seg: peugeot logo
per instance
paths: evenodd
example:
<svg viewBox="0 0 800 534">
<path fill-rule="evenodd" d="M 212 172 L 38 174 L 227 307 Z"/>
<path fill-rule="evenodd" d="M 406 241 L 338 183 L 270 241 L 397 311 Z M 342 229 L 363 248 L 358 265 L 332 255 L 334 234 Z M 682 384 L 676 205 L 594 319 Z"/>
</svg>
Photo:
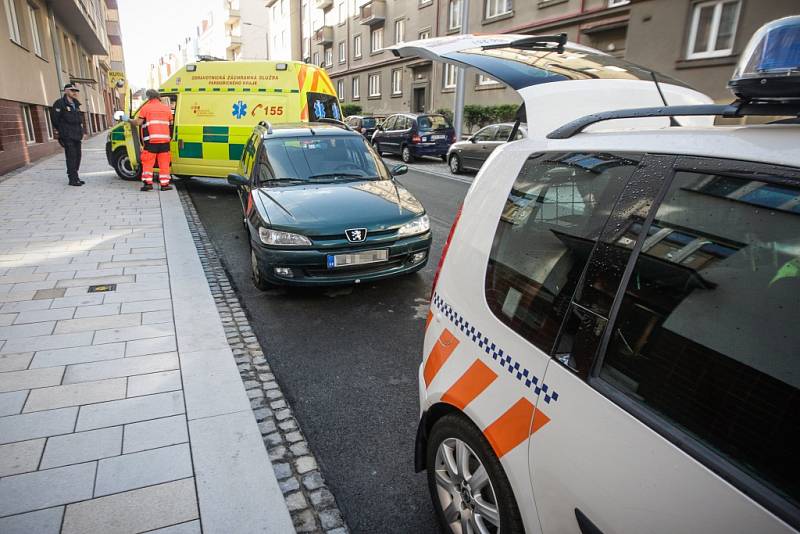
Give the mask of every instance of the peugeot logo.
<svg viewBox="0 0 800 534">
<path fill-rule="evenodd" d="M 356 228 L 354 229 L 347 229 L 345 232 L 348 241 L 352 243 L 363 242 L 365 241 L 367 234 L 367 228 Z"/>
</svg>

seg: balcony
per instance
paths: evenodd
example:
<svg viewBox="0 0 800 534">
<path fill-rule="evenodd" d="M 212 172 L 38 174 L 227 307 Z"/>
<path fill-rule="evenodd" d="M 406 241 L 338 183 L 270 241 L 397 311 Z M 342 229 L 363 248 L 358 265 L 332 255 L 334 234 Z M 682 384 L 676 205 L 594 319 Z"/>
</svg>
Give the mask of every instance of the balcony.
<svg viewBox="0 0 800 534">
<path fill-rule="evenodd" d="M 237 29 L 231 30 L 226 31 L 227 49 L 236 48 L 242 46 L 242 38 L 241 31 L 238 27 Z"/>
<path fill-rule="evenodd" d="M 333 26 L 324 26 L 319 29 L 315 31 L 312 40 L 314 44 L 323 46 L 327 46 L 332 44 L 334 39 L 333 36 Z"/>
<path fill-rule="evenodd" d="M 332 7 L 333 5 L 333 0 L 314 0 L 314 7 L 319 9 L 326 10 Z"/>
<path fill-rule="evenodd" d="M 240 18 L 240 9 L 231 7 L 226 7 L 225 12 L 225 22 L 228 24 L 235 24 L 239 22 Z"/>
<path fill-rule="evenodd" d="M 268 8 L 272 7 L 278 0 L 265 0 L 265 7 Z"/>
<path fill-rule="evenodd" d="M 386 12 L 385 0 L 373 0 L 360 7 L 360 24 L 371 26 L 382 24 L 385 22 Z"/>
</svg>

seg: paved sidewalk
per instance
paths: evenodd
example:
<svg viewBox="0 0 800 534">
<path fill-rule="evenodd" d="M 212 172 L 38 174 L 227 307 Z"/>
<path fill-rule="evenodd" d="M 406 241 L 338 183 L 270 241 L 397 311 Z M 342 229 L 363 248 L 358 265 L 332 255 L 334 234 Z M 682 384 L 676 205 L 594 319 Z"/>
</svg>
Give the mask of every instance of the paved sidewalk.
<svg viewBox="0 0 800 534">
<path fill-rule="evenodd" d="M 63 155 L 54 156 L 0 182 L 0 533 L 227 532 L 295 532 L 280 490 L 211 294 L 176 191 L 141 193 L 136 183 L 120 181 L 106 164 L 102 135 L 84 143 L 81 189 L 67 186 Z M 89 292 L 97 284 L 111 291 Z"/>
</svg>

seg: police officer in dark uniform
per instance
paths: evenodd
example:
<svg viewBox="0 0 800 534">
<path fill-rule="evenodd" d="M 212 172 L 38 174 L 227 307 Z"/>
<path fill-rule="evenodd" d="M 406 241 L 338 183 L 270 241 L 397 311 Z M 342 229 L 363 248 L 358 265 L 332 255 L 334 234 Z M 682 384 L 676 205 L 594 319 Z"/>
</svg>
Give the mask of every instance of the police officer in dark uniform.
<svg viewBox="0 0 800 534">
<path fill-rule="evenodd" d="M 83 126 L 83 114 L 80 110 L 80 103 L 77 99 L 79 90 L 73 83 L 69 83 L 64 86 L 64 96 L 53 103 L 52 110 L 52 123 L 58 134 L 58 141 L 65 151 L 68 178 L 70 186 L 80 186 L 86 183 L 79 179 L 78 173 L 81 159 L 81 143 L 84 135 Z"/>
</svg>

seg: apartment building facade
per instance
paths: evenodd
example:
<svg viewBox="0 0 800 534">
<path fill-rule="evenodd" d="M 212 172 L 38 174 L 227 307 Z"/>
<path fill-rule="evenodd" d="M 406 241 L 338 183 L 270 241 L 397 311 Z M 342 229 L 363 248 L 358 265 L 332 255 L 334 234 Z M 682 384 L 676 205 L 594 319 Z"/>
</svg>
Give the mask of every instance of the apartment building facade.
<svg viewBox="0 0 800 534">
<path fill-rule="evenodd" d="M 266 0 L 267 9 L 280 9 L 281 18 L 266 16 L 271 36 L 289 28 L 294 36 L 300 35 L 299 57 L 293 46 L 291 58 L 325 65 L 344 104 L 359 104 L 365 113 L 381 113 L 452 109 L 457 76 L 456 67 L 415 59 L 397 59 L 384 48 L 399 42 L 460 33 L 463 4 L 470 1 L 468 33 L 513 33 L 535 35 L 566 33 L 571 41 L 587 45 L 677 78 L 723 102 L 732 100 L 725 86 L 739 56 L 753 32 L 763 23 L 776 18 L 800 13 L 798 0 Z M 503 85 L 470 69 L 466 74 L 466 104 L 485 105 L 520 102 L 515 93 Z"/>
<path fill-rule="evenodd" d="M 78 85 L 85 115 L 85 131 L 90 135 L 103 131 L 111 122 L 115 96 L 108 83 L 109 73 L 112 69 L 107 19 L 109 0 L 3 0 L 2 16 L 4 21 L 0 28 L 0 68 L 7 74 L 0 77 L 0 174 L 60 150 L 55 138 L 49 110 L 51 105 L 62 93 L 63 85 L 71 82 Z"/>
</svg>

